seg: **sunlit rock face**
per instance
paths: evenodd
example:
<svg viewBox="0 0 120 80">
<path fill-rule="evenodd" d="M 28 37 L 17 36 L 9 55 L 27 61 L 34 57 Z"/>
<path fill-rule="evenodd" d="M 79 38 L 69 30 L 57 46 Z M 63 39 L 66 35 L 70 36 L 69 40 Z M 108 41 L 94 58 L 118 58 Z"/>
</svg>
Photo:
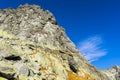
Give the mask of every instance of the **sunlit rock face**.
<svg viewBox="0 0 120 80">
<path fill-rule="evenodd" d="M 87 61 L 79 52 L 75 46 L 66 35 L 65 30 L 57 24 L 57 22 L 54 17 L 52 13 L 51 14 L 48 10 L 44 10 L 40 7 L 36 5 L 29 5 L 25 4 L 27 5 L 22 5 L 17 8 L 19 9 L 10 9 L 12 8 L 5 9 L 1 9 L 0 12 L 0 80 L 112 80 L 108 78 L 107 77 L 107 76 L 98 70 Z"/>
<path fill-rule="evenodd" d="M 111 80 L 120 80 L 120 66 L 115 65 L 115 66 L 109 69 L 102 71 L 102 72 L 108 76 Z"/>
</svg>

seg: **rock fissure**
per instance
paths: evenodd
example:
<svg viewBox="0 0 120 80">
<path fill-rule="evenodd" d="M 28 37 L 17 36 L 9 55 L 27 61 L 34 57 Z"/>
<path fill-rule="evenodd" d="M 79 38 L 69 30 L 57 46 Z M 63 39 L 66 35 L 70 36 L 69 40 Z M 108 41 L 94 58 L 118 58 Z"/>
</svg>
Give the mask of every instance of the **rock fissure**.
<svg viewBox="0 0 120 80">
<path fill-rule="evenodd" d="M 19 56 L 12 55 L 4 58 L 7 60 L 17 61 L 21 60 L 21 57 Z"/>
</svg>

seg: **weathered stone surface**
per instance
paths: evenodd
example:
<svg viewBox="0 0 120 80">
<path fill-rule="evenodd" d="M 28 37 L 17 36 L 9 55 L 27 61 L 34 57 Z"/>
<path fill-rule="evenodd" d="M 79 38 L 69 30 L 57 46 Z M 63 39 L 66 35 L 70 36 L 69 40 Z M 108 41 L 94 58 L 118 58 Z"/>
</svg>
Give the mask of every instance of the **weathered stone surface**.
<svg viewBox="0 0 120 80">
<path fill-rule="evenodd" d="M 5 79 L 10 79 L 14 78 L 14 76 L 16 72 L 16 71 L 13 66 L 8 63 L 6 63 L 2 61 L 0 63 L 0 77 L 7 78 Z"/>
<path fill-rule="evenodd" d="M 12 78 L 11 80 L 110 80 L 112 79 L 108 79 L 106 75 L 102 74 L 103 73 L 99 71 L 86 60 L 84 58 L 79 52 L 75 46 L 70 40 L 65 33 L 64 29 L 58 25 L 53 15 L 48 10 L 44 10 L 40 7 L 35 5 L 30 5 L 26 4 L 28 5 L 21 5 L 18 9 L 14 9 L 8 8 L 10 9 L 4 9 L 0 10 L 0 74 L 5 74 L 4 76 L 0 76 L 2 79 L 2 77 L 7 79 Z M 7 66 L 3 66 L 3 64 L 5 65 Z"/>
<path fill-rule="evenodd" d="M 120 67 L 116 65 L 114 67 L 103 71 L 102 72 L 108 76 L 111 80 L 120 80 Z"/>
<path fill-rule="evenodd" d="M 17 70 L 18 72 L 16 73 L 24 75 L 29 76 L 29 72 L 30 74 L 29 69 L 25 64 L 21 63 L 15 63 L 14 66 Z"/>
</svg>

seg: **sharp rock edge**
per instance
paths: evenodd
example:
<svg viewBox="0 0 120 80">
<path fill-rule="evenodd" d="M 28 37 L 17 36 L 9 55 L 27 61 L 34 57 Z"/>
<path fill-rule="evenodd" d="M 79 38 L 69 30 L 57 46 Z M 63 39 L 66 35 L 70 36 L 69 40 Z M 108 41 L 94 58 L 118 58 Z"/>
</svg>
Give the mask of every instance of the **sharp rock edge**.
<svg viewBox="0 0 120 80">
<path fill-rule="evenodd" d="M 5 9 L 0 9 L 0 80 L 112 80 L 107 77 L 107 75 L 102 72 L 98 70 L 87 61 L 81 54 L 75 46 L 67 36 L 64 29 L 58 25 L 56 20 L 52 13 L 51 13 L 47 10 L 42 9 L 40 6 L 35 5 L 31 5 L 25 4 L 27 5 L 22 5 L 20 6 L 16 9 L 9 8 Z"/>
</svg>

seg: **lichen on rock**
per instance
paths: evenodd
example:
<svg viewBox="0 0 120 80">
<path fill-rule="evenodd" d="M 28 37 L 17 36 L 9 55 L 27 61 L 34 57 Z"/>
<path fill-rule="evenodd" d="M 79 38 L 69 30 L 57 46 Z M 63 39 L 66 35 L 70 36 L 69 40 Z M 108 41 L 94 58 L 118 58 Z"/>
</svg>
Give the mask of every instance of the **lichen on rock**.
<svg viewBox="0 0 120 80">
<path fill-rule="evenodd" d="M 0 80 L 108 80 L 108 79 L 103 73 L 99 71 L 86 60 L 78 50 L 74 44 L 72 42 L 67 36 L 64 29 L 58 25 L 56 20 L 52 13 L 51 14 L 48 10 L 44 10 L 40 7 L 36 5 L 30 5 L 26 4 L 28 5 L 22 5 L 17 8 L 19 9 L 10 9 L 12 8 L 5 9 L 1 9 L 0 12 Z"/>
</svg>

